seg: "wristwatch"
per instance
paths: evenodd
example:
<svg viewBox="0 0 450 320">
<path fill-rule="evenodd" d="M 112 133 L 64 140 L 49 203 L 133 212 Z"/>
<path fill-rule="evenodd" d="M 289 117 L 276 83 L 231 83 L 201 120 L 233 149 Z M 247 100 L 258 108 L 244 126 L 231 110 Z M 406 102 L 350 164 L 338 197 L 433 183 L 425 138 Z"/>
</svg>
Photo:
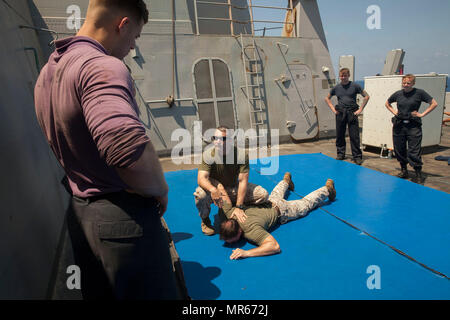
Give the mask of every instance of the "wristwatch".
<svg viewBox="0 0 450 320">
<path fill-rule="evenodd" d="M 244 210 L 245 209 L 243 205 L 237 205 L 236 208 L 238 208 L 242 210 Z"/>
</svg>

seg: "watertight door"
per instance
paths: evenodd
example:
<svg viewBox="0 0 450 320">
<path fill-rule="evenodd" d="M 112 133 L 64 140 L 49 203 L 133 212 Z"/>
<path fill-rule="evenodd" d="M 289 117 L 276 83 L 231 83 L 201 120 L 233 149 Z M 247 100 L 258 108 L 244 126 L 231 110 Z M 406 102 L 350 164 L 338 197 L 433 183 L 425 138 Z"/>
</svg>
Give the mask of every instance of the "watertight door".
<svg viewBox="0 0 450 320">
<path fill-rule="evenodd" d="M 307 65 L 299 64 L 290 64 L 285 74 L 284 86 L 285 86 L 287 96 L 285 100 L 286 104 L 286 125 L 293 139 L 297 140 L 301 140 L 313 138 L 318 134 L 318 125 L 314 94 L 313 80 L 311 71 Z"/>
<path fill-rule="evenodd" d="M 208 129 L 214 129 L 220 125 L 224 125 L 231 129 L 236 128 L 236 121 L 233 98 L 231 79 L 228 66 L 223 60 L 216 58 L 202 58 L 194 63 L 193 75 L 196 97 L 196 101 L 198 108 L 198 118 L 202 123 L 202 134 Z"/>
</svg>

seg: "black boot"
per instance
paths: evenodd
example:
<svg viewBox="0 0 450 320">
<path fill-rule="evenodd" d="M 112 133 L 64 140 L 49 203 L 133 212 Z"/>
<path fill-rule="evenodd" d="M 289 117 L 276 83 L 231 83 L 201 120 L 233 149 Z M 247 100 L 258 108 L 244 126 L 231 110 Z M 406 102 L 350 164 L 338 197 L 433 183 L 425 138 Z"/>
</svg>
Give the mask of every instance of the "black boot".
<svg viewBox="0 0 450 320">
<path fill-rule="evenodd" d="M 414 181 L 415 179 L 415 182 L 419 184 L 423 184 L 425 180 L 420 169 L 416 169 L 415 172 L 416 175 Z"/>
<path fill-rule="evenodd" d="M 398 177 L 404 179 L 408 178 L 409 175 L 407 169 L 406 165 L 404 168 L 402 165 L 401 170 L 401 172 L 397 175 Z"/>
</svg>

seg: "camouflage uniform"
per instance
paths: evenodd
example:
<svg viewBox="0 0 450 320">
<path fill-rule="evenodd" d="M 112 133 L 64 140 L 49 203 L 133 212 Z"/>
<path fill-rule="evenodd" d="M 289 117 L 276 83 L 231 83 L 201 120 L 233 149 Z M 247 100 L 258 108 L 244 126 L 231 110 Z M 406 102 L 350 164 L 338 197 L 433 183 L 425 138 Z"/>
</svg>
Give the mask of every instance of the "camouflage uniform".
<svg viewBox="0 0 450 320">
<path fill-rule="evenodd" d="M 288 201 L 284 199 L 284 197 L 289 185 L 286 181 L 282 180 L 273 190 L 269 196 L 269 200 L 273 206 L 279 209 L 279 215 L 280 213 L 279 221 L 281 225 L 289 221 L 302 217 L 306 216 L 309 212 L 319 206 L 322 202 L 326 200 L 329 195 L 329 189 L 325 186 L 320 188 L 310 193 L 302 199 Z"/>
</svg>

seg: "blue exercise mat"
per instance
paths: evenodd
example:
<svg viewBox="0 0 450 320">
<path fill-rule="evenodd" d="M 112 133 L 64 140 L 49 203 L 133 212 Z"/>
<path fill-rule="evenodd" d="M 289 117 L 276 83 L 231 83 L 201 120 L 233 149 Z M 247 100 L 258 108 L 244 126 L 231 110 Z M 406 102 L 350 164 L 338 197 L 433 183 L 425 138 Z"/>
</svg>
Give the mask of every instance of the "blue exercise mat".
<svg viewBox="0 0 450 320">
<path fill-rule="evenodd" d="M 372 170 L 342 161 L 338 161 L 321 154 L 279 156 L 279 169 L 276 175 L 262 175 L 263 169 L 268 167 L 259 161 L 251 164 L 250 181 L 266 188 L 269 193 L 287 171 L 291 172 L 295 186 L 295 192 L 288 195 L 288 200 L 297 199 L 324 185 L 327 178 L 334 179 L 337 192 L 336 202 L 328 202 L 305 217 L 278 227 L 272 233 L 281 246 L 281 254 L 233 261 L 228 258 L 235 247 L 249 249 L 255 246 L 243 241 L 233 246 L 225 245 L 218 235 L 208 237 L 201 233 L 200 220 L 194 201 L 193 193 L 197 185 L 197 170 L 182 171 L 165 173 L 170 188 L 168 210 L 164 216 L 171 231 L 181 260 L 189 293 L 193 299 L 269 299 L 450 299 L 450 281 L 438 273 L 450 275 L 450 195 Z M 215 219 L 218 210 L 213 204 L 210 218 Z"/>
</svg>

